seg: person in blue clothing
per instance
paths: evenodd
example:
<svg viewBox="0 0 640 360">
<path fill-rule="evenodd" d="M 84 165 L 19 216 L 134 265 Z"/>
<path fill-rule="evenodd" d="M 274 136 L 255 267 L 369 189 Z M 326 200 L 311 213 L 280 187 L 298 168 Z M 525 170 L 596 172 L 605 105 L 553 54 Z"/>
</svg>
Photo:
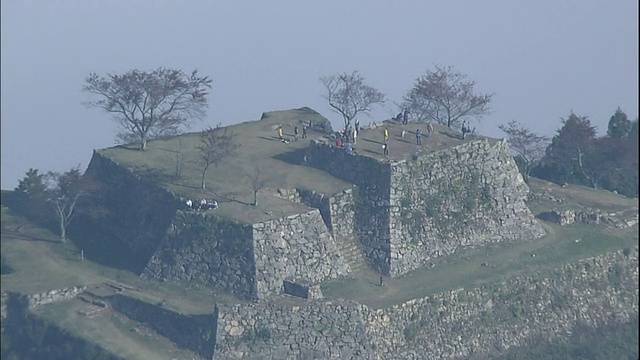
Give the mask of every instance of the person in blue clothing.
<svg viewBox="0 0 640 360">
<path fill-rule="evenodd" d="M 353 149 L 352 146 L 352 144 L 351 143 L 347 143 L 346 147 L 345 148 L 346 153 L 351 153 Z"/>
<path fill-rule="evenodd" d="M 417 145 L 421 145 L 421 141 L 422 133 L 420 129 L 417 129 L 415 133 L 416 137 Z"/>
</svg>

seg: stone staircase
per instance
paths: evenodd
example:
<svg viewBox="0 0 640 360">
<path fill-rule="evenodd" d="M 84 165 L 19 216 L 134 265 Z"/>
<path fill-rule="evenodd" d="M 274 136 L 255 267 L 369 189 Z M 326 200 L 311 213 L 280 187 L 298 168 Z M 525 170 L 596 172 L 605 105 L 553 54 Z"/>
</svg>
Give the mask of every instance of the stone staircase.
<svg viewBox="0 0 640 360">
<path fill-rule="evenodd" d="M 337 240 L 337 245 L 340 252 L 345 261 L 349 266 L 354 274 L 368 269 L 369 267 L 368 263 L 362 250 L 361 246 L 359 242 L 354 235 L 349 237 Z"/>
</svg>

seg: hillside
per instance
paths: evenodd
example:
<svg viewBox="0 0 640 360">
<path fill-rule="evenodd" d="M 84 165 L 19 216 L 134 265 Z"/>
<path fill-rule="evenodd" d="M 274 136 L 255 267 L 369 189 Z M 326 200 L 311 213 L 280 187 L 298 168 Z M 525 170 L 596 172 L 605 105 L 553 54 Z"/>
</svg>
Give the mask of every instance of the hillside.
<svg viewBox="0 0 640 360">
<path fill-rule="evenodd" d="M 474 135 L 462 141 L 454 131 L 439 127 L 418 147 L 414 142 L 415 123 L 404 127 L 387 121 L 364 128 L 351 155 L 333 146 L 329 123 L 312 109 L 265 112 L 260 120 L 230 126 L 242 147 L 209 172 L 207 190 L 200 189 L 197 133 L 150 141 L 145 152 L 122 146 L 97 150 L 86 173 L 103 182 L 102 204 L 111 210 L 103 219 L 80 218 L 73 243 L 62 244 L 49 230 L 16 214 L 6 202 L 2 204 L 2 266 L 13 271 L 2 274 L 3 330 L 7 304 L 22 300 L 31 314 L 80 339 L 126 359 L 170 359 L 331 358 L 414 358 L 419 353 L 462 358 L 493 357 L 546 336 L 561 339 L 576 326 L 614 326 L 638 317 L 638 199 L 572 185 L 562 187 L 535 178 L 524 184 L 503 142 Z M 125 271 L 92 262 L 96 251 L 141 263 Z M 293 127 L 309 121 L 315 124 L 307 138 L 285 144 L 277 139 L 276 128 L 282 125 L 287 138 L 293 138 Z M 259 193 L 259 206 L 253 206 L 248 176 L 257 166 L 268 183 Z M 200 212 L 183 210 L 184 199 L 218 199 L 221 208 Z M 381 154 L 382 126 L 390 130 L 390 155 Z"/>
</svg>

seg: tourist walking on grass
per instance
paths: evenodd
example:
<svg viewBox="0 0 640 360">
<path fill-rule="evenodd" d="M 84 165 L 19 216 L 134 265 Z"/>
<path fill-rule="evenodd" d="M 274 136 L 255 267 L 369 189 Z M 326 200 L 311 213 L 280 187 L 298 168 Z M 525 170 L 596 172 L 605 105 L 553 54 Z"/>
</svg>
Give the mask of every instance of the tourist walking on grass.
<svg viewBox="0 0 640 360">
<path fill-rule="evenodd" d="M 384 142 L 386 143 L 388 140 L 389 136 L 389 132 L 387 127 L 385 127 L 384 130 Z"/>
<path fill-rule="evenodd" d="M 417 145 L 421 145 L 421 141 L 422 133 L 420 129 L 417 129 L 416 132 L 415 131 Z"/>
<path fill-rule="evenodd" d="M 307 128 L 306 124 L 303 124 L 302 131 L 302 138 L 305 139 L 307 138 Z"/>
<path fill-rule="evenodd" d="M 294 141 L 298 141 L 298 139 L 299 129 L 297 125 L 295 126 L 294 127 Z"/>
</svg>

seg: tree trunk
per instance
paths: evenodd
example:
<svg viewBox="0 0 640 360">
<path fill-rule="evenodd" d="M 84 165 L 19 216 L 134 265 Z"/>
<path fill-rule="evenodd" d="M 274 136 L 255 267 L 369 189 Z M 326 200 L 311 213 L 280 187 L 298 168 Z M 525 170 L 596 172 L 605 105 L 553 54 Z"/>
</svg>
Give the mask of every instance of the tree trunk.
<svg viewBox="0 0 640 360">
<path fill-rule="evenodd" d="M 146 138 L 142 138 L 141 140 L 140 147 L 141 152 L 142 150 L 146 150 L 147 143 L 147 139 Z"/>
<path fill-rule="evenodd" d="M 64 216 L 60 216 L 60 224 L 59 222 L 60 228 L 60 238 L 62 243 L 66 243 L 66 227 L 64 219 Z"/>
</svg>

